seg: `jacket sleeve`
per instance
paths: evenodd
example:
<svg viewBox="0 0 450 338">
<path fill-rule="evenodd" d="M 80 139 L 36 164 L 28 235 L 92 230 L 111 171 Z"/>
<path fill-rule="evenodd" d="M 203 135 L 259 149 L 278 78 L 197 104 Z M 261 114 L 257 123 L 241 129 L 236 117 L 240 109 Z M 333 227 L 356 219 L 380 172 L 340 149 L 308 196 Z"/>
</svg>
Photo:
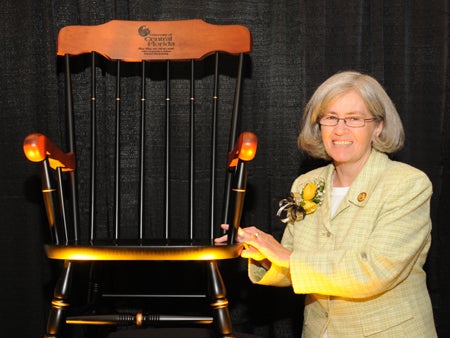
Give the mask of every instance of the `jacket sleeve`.
<svg viewBox="0 0 450 338">
<path fill-rule="evenodd" d="M 286 268 L 280 267 L 272 263 L 270 270 L 266 270 L 253 260 L 249 258 L 248 267 L 248 272 L 249 278 L 252 282 L 256 284 L 277 286 L 281 287 L 286 286 L 290 286 L 291 282 L 290 269 Z M 288 224 L 284 232 L 282 242 L 285 247 L 292 249 L 293 238 L 292 236 L 293 224 Z"/>
</svg>

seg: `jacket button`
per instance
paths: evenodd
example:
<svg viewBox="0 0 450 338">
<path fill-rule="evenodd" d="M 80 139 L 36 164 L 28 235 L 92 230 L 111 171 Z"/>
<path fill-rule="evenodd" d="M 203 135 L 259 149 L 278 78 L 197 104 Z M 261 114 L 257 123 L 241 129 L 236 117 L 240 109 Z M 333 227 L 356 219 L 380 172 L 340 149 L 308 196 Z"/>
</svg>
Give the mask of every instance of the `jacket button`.
<svg viewBox="0 0 450 338">
<path fill-rule="evenodd" d="M 366 199 L 367 195 L 367 193 L 366 192 L 363 192 L 359 193 L 359 194 L 357 198 L 358 202 L 362 202 Z"/>
</svg>

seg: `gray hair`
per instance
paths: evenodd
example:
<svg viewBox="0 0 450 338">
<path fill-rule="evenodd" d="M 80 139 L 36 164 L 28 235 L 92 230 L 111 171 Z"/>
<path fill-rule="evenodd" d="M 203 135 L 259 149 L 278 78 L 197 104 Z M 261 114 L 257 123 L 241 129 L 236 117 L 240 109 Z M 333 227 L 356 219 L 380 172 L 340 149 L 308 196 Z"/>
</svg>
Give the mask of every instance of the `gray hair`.
<svg viewBox="0 0 450 338">
<path fill-rule="evenodd" d="M 329 104 L 336 98 L 353 90 L 360 94 L 368 109 L 374 117 L 383 122 L 383 129 L 379 136 L 373 140 L 372 147 L 382 152 L 390 154 L 399 150 L 403 147 L 404 141 L 404 131 L 402 123 L 394 104 L 386 92 L 377 80 L 370 76 L 353 71 L 344 71 L 336 74 L 330 77 L 318 87 L 307 104 L 303 114 L 301 131 L 298 137 L 298 146 L 305 152 L 314 157 L 329 160 L 330 158 L 326 152 L 322 141 L 319 120 Z"/>
</svg>

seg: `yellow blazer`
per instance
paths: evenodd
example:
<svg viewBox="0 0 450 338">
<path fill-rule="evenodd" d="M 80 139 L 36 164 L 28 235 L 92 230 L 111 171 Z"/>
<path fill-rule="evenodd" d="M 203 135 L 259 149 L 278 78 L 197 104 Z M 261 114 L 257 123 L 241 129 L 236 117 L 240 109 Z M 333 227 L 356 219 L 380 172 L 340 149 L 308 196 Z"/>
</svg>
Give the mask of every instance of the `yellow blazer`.
<svg viewBox="0 0 450 338">
<path fill-rule="evenodd" d="M 426 284 L 426 275 L 423 268 L 431 242 L 430 200 L 432 192 L 431 182 L 423 172 L 406 164 L 390 160 L 385 154 L 372 150 L 371 156 L 349 190 L 334 216 L 330 219 L 330 198 L 334 168 L 332 164 L 316 169 L 298 177 L 293 184 L 292 191 L 301 193 L 305 184 L 319 178 L 325 179 L 325 190 L 323 202 L 313 214 L 307 215 L 304 220 L 287 225 L 282 240 L 282 245 L 293 250 L 290 261 L 290 270 L 274 265 L 267 271 L 251 260 L 249 262 L 249 277 L 253 282 L 266 285 L 285 286 L 292 285 L 295 293 L 306 294 L 302 338 L 321 338 L 326 330 L 329 338 L 359 337 L 420 338 L 436 337 L 432 308 Z"/>
</svg>

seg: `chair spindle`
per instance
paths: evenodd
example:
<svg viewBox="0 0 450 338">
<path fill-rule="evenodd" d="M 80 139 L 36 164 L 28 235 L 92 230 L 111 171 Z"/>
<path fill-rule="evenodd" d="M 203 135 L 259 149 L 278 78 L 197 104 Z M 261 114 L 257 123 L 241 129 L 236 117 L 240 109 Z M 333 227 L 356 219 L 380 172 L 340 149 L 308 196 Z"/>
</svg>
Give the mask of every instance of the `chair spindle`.
<svg viewBox="0 0 450 338">
<path fill-rule="evenodd" d="M 195 120 L 195 64 L 194 60 L 190 60 L 190 92 L 189 105 L 190 109 L 189 120 L 189 147 L 190 151 L 189 156 L 189 192 L 188 196 L 189 200 L 189 239 L 192 240 L 194 236 L 194 192 L 194 172 L 195 156 L 194 152 L 195 148 L 194 132 Z"/>
<path fill-rule="evenodd" d="M 165 220 L 164 224 L 165 228 L 165 239 L 167 240 L 169 237 L 169 232 L 170 212 L 169 208 L 170 198 L 170 134 L 171 136 L 170 127 L 170 114 L 171 92 L 170 82 L 171 74 L 171 63 L 168 59 L 166 62 L 166 87 L 165 89 L 166 93 L 166 97 L 165 101 L 166 105 L 166 116 L 165 151 L 165 208 Z"/>
<path fill-rule="evenodd" d="M 115 88 L 116 92 L 115 107 L 115 158 L 114 191 L 114 239 L 117 241 L 120 235 L 119 231 L 120 225 L 120 161 L 120 134 L 121 128 L 120 119 L 121 107 L 120 103 L 121 99 L 121 61 L 117 59 L 116 66 L 116 84 Z"/>
<path fill-rule="evenodd" d="M 70 54 L 64 54 L 65 73 L 65 99 L 66 105 L 65 110 L 66 114 L 67 134 L 69 152 L 76 153 L 75 141 L 74 126 L 73 100 L 72 91 L 72 77 L 70 63 Z M 69 172 L 70 190 L 69 188 L 70 197 L 72 222 L 73 237 L 74 243 L 78 243 L 79 239 L 79 226 L 78 203 L 77 178 L 77 173 L 74 171 Z"/>
<path fill-rule="evenodd" d="M 91 162 L 90 166 L 91 170 L 90 177 L 90 239 L 92 243 L 95 238 L 95 230 L 96 198 L 96 158 L 97 154 L 96 133 L 97 132 L 96 123 L 97 116 L 96 109 L 96 52 L 91 52 L 91 98 L 90 102 L 91 118 Z"/>
<path fill-rule="evenodd" d="M 215 223 L 216 207 L 214 202 L 216 194 L 216 152 L 217 144 L 216 140 L 217 128 L 217 115 L 219 99 L 219 53 L 215 51 L 214 60 L 214 72 L 213 85 L 212 108 L 212 116 L 211 129 L 212 133 L 211 138 L 211 150 L 210 167 L 211 165 L 210 180 L 211 183 L 210 188 L 210 203 L 211 207 L 210 216 L 210 227 L 209 231 L 210 235 L 210 240 L 213 240 Z"/>
</svg>

